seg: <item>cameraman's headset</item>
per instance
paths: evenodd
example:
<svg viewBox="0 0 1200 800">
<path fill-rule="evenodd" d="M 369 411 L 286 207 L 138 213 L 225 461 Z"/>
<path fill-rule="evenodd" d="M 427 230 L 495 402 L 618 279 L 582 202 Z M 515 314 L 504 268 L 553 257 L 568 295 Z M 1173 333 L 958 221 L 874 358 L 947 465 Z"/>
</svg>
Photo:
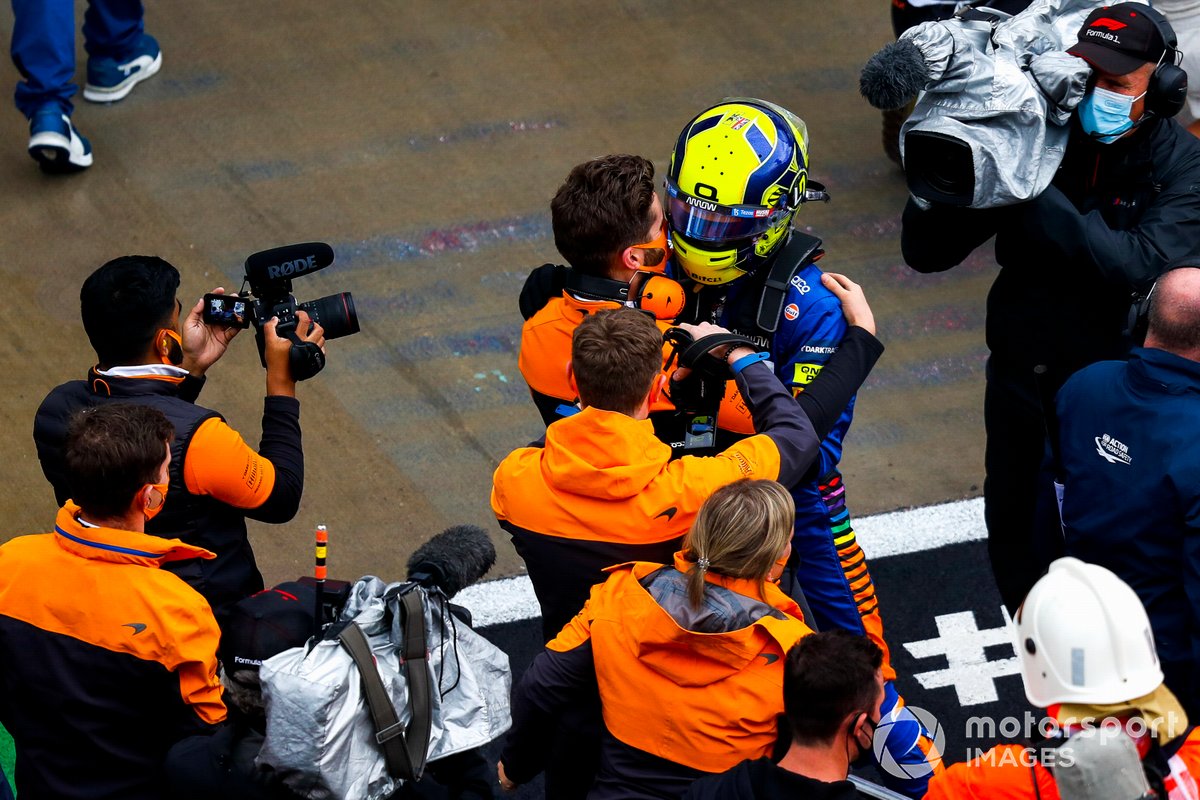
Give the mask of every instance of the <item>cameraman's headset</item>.
<svg viewBox="0 0 1200 800">
<path fill-rule="evenodd" d="M 1174 29 L 1162 14 L 1150 6 L 1138 10 L 1153 22 L 1165 46 L 1165 53 L 1150 78 L 1145 105 L 1145 112 L 1166 119 L 1174 116 L 1181 111 L 1186 102 L 1188 81 L 1186 72 L 1178 65 L 1181 55 L 1178 49 L 1178 41 Z"/>
</svg>

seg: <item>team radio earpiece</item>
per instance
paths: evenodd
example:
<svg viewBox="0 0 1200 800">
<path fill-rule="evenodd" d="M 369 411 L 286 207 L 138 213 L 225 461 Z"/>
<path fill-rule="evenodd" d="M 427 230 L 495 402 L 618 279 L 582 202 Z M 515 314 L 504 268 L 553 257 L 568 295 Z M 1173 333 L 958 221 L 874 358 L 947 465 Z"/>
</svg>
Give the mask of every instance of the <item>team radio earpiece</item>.
<svg viewBox="0 0 1200 800">
<path fill-rule="evenodd" d="M 183 361 L 182 340 L 177 331 L 164 328 L 158 331 L 159 341 L 159 349 L 163 363 L 175 366 L 181 365 Z"/>
<path fill-rule="evenodd" d="M 1163 118 L 1174 117 L 1185 106 L 1188 82 L 1187 74 L 1178 64 L 1180 57 L 1177 38 L 1172 26 L 1160 12 L 1148 6 L 1139 11 L 1153 22 L 1166 47 L 1163 57 L 1151 76 L 1147 92 L 1145 107 L 1147 113 Z"/>
</svg>

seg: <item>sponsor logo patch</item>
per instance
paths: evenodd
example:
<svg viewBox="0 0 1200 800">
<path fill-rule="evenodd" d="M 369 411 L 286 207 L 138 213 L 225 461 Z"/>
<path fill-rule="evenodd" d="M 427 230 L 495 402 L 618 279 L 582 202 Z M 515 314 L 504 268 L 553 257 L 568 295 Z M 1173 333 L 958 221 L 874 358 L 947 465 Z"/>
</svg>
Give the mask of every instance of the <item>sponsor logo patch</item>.
<svg viewBox="0 0 1200 800">
<path fill-rule="evenodd" d="M 823 367 L 821 364 L 801 363 L 794 364 L 794 372 L 792 384 L 796 386 L 806 386 L 812 383 L 820 373 Z"/>
<path fill-rule="evenodd" d="M 806 294 L 812 289 L 803 278 L 796 274 L 790 281 L 791 285 L 797 288 L 802 296 Z"/>
<path fill-rule="evenodd" d="M 798 318 L 799 314 L 799 309 L 797 305 L 793 303 L 794 304 L 789 304 L 784 308 L 783 315 L 789 320 L 794 320 Z"/>
<path fill-rule="evenodd" d="M 1104 434 L 1094 438 L 1098 455 L 1113 464 L 1131 464 L 1132 459 L 1128 446 L 1108 434 Z"/>
</svg>

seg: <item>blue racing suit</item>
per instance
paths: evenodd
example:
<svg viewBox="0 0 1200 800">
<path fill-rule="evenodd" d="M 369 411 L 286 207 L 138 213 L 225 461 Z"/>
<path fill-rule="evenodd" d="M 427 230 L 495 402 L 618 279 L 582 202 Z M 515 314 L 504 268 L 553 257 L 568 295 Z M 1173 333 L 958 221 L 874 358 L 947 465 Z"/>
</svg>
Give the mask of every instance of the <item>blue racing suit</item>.
<svg viewBox="0 0 1200 800">
<path fill-rule="evenodd" d="M 838 628 L 869 637 L 884 653 L 883 673 L 887 684 L 882 716 L 899 720 L 886 745 L 898 763 L 906 765 L 915 778 L 887 777 L 893 789 L 920 797 L 931 772 L 912 766 L 936 758 L 931 743 L 894 688 L 894 677 L 874 587 L 864 554 L 858 544 L 846 504 L 844 483 L 838 468 L 845 435 L 851 423 L 855 403 L 853 398 L 821 443 L 818 465 L 803 479 L 789 488 L 797 507 L 790 566 L 811 610 L 813 627 L 819 630 Z M 752 339 L 760 350 L 769 352 L 778 379 L 797 397 L 820 372 L 839 345 L 847 327 L 838 298 L 821 283 L 822 271 L 810 261 L 798 267 L 789 281 L 776 331 L 765 331 L 756 321 L 771 263 L 729 284 L 699 286 L 675 269 L 675 277 L 685 286 L 688 304 L 680 321 L 693 323 L 710 322 Z M 895 735 L 908 727 L 904 736 Z"/>
</svg>

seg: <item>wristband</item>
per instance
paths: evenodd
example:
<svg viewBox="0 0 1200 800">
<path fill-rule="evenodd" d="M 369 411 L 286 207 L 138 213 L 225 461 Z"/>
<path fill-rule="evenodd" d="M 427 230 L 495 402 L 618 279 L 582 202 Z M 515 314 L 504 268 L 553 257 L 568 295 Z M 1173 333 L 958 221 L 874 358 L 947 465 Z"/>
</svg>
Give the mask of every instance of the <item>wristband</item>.
<svg viewBox="0 0 1200 800">
<path fill-rule="evenodd" d="M 766 352 L 759 352 L 744 356 L 734 361 L 729 364 L 731 370 L 734 375 L 738 374 L 748 366 L 754 363 L 768 360 L 771 356 Z"/>
</svg>

